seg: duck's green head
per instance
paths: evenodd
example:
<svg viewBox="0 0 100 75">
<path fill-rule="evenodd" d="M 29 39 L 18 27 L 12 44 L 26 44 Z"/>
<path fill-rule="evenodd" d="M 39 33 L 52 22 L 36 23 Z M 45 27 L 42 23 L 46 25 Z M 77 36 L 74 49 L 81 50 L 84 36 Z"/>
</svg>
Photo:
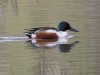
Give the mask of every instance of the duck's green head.
<svg viewBox="0 0 100 75">
<path fill-rule="evenodd" d="M 59 31 L 63 31 L 70 30 L 75 32 L 79 32 L 79 31 L 71 27 L 69 23 L 65 21 L 63 21 L 58 24 L 58 29 Z"/>
</svg>

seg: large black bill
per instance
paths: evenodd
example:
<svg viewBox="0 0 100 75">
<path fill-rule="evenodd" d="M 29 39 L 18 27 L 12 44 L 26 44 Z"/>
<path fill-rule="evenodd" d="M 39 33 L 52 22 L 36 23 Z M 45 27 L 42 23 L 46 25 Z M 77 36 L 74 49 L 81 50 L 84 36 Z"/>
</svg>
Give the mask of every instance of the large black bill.
<svg viewBox="0 0 100 75">
<path fill-rule="evenodd" d="M 79 31 L 71 27 L 68 29 L 75 32 L 79 32 Z"/>
</svg>

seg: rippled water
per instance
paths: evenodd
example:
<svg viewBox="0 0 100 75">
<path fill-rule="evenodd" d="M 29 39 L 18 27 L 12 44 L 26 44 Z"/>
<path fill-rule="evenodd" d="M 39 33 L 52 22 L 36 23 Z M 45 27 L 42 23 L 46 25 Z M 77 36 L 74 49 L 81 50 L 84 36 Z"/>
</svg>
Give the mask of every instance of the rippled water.
<svg viewBox="0 0 100 75">
<path fill-rule="evenodd" d="M 99 52 L 100 46 L 99 47 L 100 42 L 100 29 L 99 31 L 100 25 L 99 26 L 100 20 L 100 1 L 98 0 L 0 0 L 0 75 L 99 75 L 100 73 L 100 50 Z M 30 40 L 29 41 L 23 33 L 25 31 L 22 29 L 32 28 L 30 27 L 48 26 L 57 27 L 58 23 L 62 21 L 66 21 L 70 23 L 72 27 L 73 27 L 80 31 L 79 33 L 75 33 L 70 31 L 68 31 L 69 34 L 75 36 L 72 38 L 66 39 L 62 39 L 42 40 L 34 40 L 36 39 Z M 58 41 L 61 40 L 61 42 Z"/>
</svg>

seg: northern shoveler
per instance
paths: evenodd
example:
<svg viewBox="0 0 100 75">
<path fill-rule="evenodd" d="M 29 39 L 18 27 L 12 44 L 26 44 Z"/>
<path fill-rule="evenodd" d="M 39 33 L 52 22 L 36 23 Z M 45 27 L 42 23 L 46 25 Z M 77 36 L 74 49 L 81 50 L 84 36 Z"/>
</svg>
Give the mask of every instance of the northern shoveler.
<svg viewBox="0 0 100 75">
<path fill-rule="evenodd" d="M 79 32 L 79 31 L 71 27 L 69 23 L 64 21 L 60 22 L 58 25 L 58 29 L 57 29 L 53 27 L 41 27 L 37 28 L 23 29 L 28 31 L 23 33 L 30 38 L 34 38 L 47 39 L 59 38 L 66 37 L 68 36 L 68 32 L 67 34 L 66 30 L 70 30 L 75 32 Z"/>
</svg>

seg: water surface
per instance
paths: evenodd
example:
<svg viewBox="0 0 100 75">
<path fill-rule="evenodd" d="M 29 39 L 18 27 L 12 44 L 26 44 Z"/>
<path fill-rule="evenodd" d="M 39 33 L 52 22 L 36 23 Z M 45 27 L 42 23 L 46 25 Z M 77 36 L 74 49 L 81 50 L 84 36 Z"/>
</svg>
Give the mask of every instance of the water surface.
<svg viewBox="0 0 100 75">
<path fill-rule="evenodd" d="M 0 0 L 0 38 L 1 36 L 5 37 L 7 36 L 20 37 L 25 37 L 24 33 L 23 35 L 24 30 L 22 29 L 25 29 L 33 27 L 46 26 L 50 26 L 57 27 L 58 23 L 62 21 L 66 21 L 70 23 L 72 27 L 73 27 L 80 31 L 79 33 L 75 33 L 70 31 L 68 31 L 69 34 L 74 36 L 74 38 L 68 39 L 66 43 L 62 44 L 57 43 L 52 47 L 43 46 L 43 45 L 39 47 L 39 46 L 32 44 L 32 42 L 28 40 L 12 41 L 10 41 L 0 42 L 0 74 L 3 75 L 99 75 L 100 73 L 100 53 L 99 55 L 100 51 L 99 52 L 100 46 L 99 47 L 100 41 L 100 29 L 99 31 L 100 25 L 99 26 L 100 20 L 100 1 L 98 0 L 70 0 Z M 42 41 L 42 44 L 46 44 L 49 42 L 47 41 Z M 58 40 L 56 39 L 51 41 L 54 42 Z M 38 44 L 40 44 L 40 41 L 37 41 Z M 0 40 L 4 40 L 2 39 L 0 39 Z"/>
</svg>

